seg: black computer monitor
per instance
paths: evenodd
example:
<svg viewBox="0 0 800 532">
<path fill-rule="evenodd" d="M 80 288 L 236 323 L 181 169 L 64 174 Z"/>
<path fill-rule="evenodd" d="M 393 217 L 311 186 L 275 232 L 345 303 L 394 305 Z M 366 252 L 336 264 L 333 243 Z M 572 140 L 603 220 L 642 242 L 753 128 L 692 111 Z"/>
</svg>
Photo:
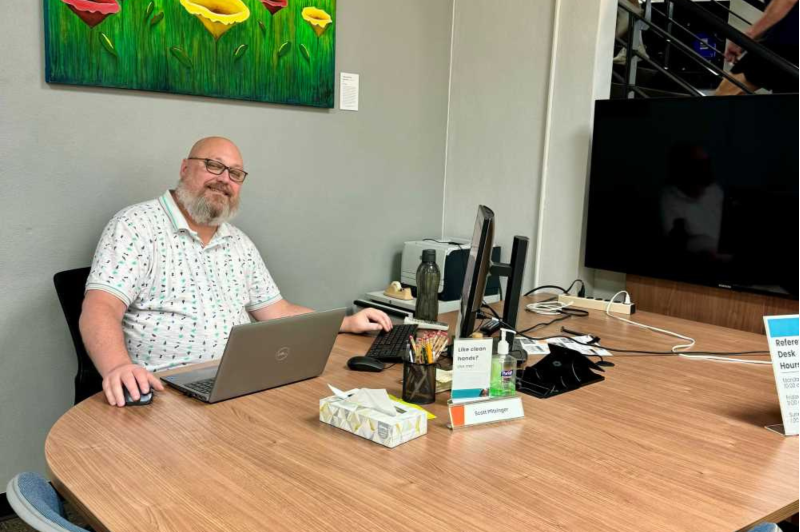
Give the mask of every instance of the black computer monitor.
<svg viewBox="0 0 800 532">
<path fill-rule="evenodd" d="M 462 291 L 461 300 L 459 338 L 467 338 L 474 332 L 476 317 L 482 304 L 488 275 L 491 264 L 490 257 L 494 233 L 494 212 L 486 206 L 479 206 L 472 238 Z"/>
<path fill-rule="evenodd" d="M 515 329 L 528 242 L 526 237 L 514 236 L 510 263 L 492 263 L 490 258 L 494 237 L 494 212 L 488 207 L 481 205 L 478 209 L 462 291 L 458 337 L 467 338 L 476 330 L 475 323 L 483 301 L 487 280 L 489 274 L 508 278 L 504 302 L 502 320 L 506 326 Z"/>
</svg>

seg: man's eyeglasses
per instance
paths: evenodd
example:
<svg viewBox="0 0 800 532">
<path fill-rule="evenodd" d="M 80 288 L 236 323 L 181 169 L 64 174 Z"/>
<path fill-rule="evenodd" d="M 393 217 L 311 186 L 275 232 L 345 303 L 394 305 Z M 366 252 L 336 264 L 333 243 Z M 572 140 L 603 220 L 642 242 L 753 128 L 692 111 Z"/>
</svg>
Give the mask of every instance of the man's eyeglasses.
<svg viewBox="0 0 800 532">
<path fill-rule="evenodd" d="M 222 175 L 226 169 L 231 180 L 237 183 L 243 183 L 248 174 L 247 172 L 241 169 L 229 167 L 218 161 L 212 159 L 195 157 L 188 157 L 187 160 L 196 160 L 203 161 L 208 172 L 217 175 Z"/>
</svg>

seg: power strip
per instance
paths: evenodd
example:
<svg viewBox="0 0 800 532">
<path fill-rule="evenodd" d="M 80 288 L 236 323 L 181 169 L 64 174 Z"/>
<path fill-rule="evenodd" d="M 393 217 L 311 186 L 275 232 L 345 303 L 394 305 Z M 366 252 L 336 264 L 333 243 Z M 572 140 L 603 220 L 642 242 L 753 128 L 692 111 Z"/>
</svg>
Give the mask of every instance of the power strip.
<svg viewBox="0 0 800 532">
<path fill-rule="evenodd" d="M 605 311 L 608 308 L 609 300 L 573 296 L 569 295 L 559 295 L 558 299 L 560 303 L 567 304 L 574 307 L 596 310 L 601 310 Z M 610 311 L 616 313 L 627 314 L 629 315 L 635 313 L 635 303 L 627 304 L 620 302 L 611 303 Z"/>
</svg>

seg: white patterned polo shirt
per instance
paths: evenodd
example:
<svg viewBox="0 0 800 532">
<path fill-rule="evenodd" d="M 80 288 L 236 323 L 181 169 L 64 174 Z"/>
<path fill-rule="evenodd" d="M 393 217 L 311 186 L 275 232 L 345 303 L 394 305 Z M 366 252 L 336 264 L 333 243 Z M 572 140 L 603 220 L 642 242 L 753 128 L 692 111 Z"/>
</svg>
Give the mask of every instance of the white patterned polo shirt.
<svg viewBox="0 0 800 532">
<path fill-rule="evenodd" d="M 281 295 L 254 244 L 243 232 L 227 223 L 220 225 L 208 245 L 204 247 L 197 233 L 192 231 L 168 190 L 161 198 L 128 207 L 115 215 L 105 228 L 95 253 L 85 290 L 103 290 L 122 300 L 127 307 L 122 323 L 125 345 L 133 362 L 153 371 L 221 358 L 232 326 L 252 321 L 248 313 L 281 301 Z"/>
</svg>

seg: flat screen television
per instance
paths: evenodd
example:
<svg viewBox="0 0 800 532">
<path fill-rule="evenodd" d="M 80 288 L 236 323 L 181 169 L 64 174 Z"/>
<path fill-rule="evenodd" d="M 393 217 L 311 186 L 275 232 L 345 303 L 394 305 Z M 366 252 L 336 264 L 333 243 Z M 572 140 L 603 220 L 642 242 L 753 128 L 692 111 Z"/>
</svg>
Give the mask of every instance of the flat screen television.
<svg viewBox="0 0 800 532">
<path fill-rule="evenodd" d="M 591 161 L 585 256 L 586 267 L 725 288 L 798 298 L 798 94 L 723 97 L 596 101 Z"/>
</svg>

